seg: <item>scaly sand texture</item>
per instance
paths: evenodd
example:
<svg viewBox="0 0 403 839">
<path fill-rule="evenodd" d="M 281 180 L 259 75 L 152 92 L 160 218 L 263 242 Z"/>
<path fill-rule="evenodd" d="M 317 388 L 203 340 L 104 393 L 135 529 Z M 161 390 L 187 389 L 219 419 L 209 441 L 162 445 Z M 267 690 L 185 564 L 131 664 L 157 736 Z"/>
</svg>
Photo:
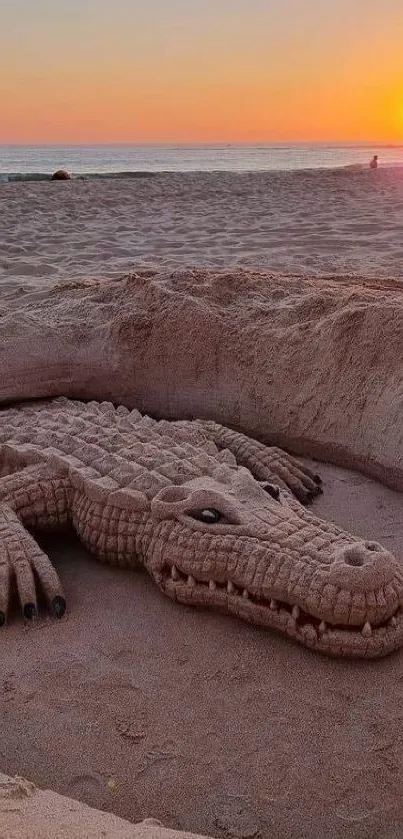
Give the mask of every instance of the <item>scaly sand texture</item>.
<svg viewBox="0 0 403 839">
<path fill-rule="evenodd" d="M 63 617 L 66 604 L 63 588 L 52 563 L 28 531 L 59 532 L 69 524 L 93 556 L 115 567 L 145 568 L 161 591 L 178 603 L 220 610 L 261 626 L 276 629 L 315 650 L 338 656 L 381 657 L 403 646 L 403 574 L 400 562 L 377 542 L 359 539 L 308 512 L 288 490 L 307 502 L 322 494 L 320 478 L 282 450 L 264 445 L 212 422 L 160 422 L 112 403 L 80 402 L 61 398 L 13 407 L 0 412 L 0 440 L 2 452 L 0 487 L 0 627 L 5 624 L 10 605 L 12 586 L 16 581 L 21 610 L 28 621 L 38 617 L 37 589 L 41 588 L 55 617 Z"/>
</svg>

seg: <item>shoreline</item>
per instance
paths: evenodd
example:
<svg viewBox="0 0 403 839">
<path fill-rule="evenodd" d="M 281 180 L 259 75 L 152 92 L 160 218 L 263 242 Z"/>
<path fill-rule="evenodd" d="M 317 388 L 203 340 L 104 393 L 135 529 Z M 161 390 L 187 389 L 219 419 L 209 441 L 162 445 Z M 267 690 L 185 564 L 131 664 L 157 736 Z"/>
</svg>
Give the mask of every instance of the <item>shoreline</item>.
<svg viewBox="0 0 403 839">
<path fill-rule="evenodd" d="M 213 169 L 209 170 L 201 169 L 162 169 L 155 170 L 143 168 L 105 171 L 70 172 L 71 180 L 120 180 L 165 176 L 206 176 L 213 175 L 246 176 L 250 175 L 263 176 L 294 176 L 333 174 L 368 174 L 372 177 L 376 177 L 378 172 L 388 172 L 400 176 L 403 172 L 403 163 L 380 163 L 375 173 L 367 163 L 355 163 L 333 166 L 329 165 L 293 168 L 287 167 L 282 168 L 242 169 Z M 4 183 L 49 181 L 53 178 L 51 172 L 0 172 L 0 184 Z"/>
</svg>

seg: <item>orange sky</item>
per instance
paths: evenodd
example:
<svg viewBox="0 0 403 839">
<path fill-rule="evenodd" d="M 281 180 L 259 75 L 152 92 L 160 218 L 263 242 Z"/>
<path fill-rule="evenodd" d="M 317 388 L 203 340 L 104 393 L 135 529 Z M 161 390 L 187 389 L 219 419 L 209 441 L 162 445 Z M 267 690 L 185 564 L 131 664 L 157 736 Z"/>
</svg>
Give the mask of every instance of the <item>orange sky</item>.
<svg viewBox="0 0 403 839">
<path fill-rule="evenodd" d="M 15 143 L 180 141 L 184 142 L 308 140 L 403 142 L 403 0 L 334 0 L 263 0 L 148 0 L 147 7 L 136 0 L 51 0 L 14 0 L 13 4 L 0 11 L 0 143 Z"/>
</svg>

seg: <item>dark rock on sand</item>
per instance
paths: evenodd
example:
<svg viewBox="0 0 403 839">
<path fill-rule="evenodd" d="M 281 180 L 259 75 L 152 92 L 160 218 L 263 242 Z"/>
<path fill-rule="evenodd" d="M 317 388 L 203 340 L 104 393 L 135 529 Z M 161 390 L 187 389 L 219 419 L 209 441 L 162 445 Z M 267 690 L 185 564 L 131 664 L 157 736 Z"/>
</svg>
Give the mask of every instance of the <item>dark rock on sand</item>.
<svg viewBox="0 0 403 839">
<path fill-rule="evenodd" d="M 63 170 L 57 170 L 52 176 L 51 180 L 67 180 L 72 179 L 70 175 L 67 171 Z"/>
</svg>

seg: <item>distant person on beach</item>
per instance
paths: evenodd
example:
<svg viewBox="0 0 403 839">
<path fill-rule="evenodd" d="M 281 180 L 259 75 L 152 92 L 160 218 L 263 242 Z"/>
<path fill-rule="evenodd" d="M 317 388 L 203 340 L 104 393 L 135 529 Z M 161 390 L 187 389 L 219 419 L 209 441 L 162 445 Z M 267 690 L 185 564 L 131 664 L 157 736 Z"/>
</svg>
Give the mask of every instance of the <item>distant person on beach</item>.
<svg viewBox="0 0 403 839">
<path fill-rule="evenodd" d="M 377 169 L 378 167 L 378 155 L 374 155 L 374 156 L 370 162 L 369 166 L 370 166 L 371 169 Z"/>
</svg>

